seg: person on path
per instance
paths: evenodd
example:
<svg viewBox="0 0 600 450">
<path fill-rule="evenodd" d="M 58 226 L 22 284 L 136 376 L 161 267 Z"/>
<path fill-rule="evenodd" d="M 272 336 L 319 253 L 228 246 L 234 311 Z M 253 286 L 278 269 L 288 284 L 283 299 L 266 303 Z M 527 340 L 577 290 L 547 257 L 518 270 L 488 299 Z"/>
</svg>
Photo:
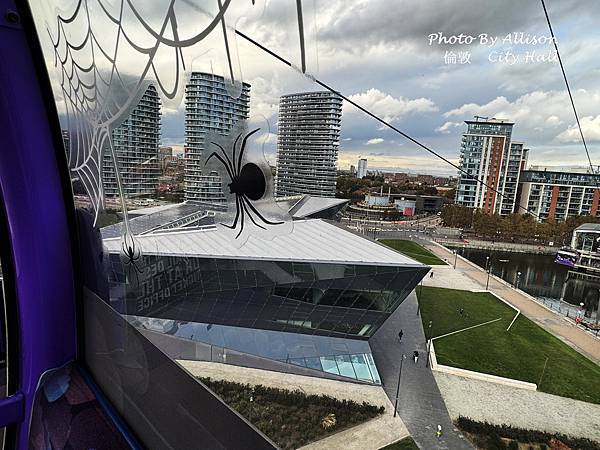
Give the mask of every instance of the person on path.
<svg viewBox="0 0 600 450">
<path fill-rule="evenodd" d="M 418 363 L 419 353 L 416 349 L 413 353 L 413 355 L 414 363 L 416 364 Z"/>
<path fill-rule="evenodd" d="M 432 270 L 430 273 L 430 278 L 433 278 L 434 274 L 434 273 Z"/>
<path fill-rule="evenodd" d="M 440 424 L 437 425 L 436 437 L 439 439 L 442 435 L 442 428 Z"/>
<path fill-rule="evenodd" d="M 403 330 L 401 329 L 398 334 L 399 341 L 401 342 L 403 335 Z"/>
</svg>

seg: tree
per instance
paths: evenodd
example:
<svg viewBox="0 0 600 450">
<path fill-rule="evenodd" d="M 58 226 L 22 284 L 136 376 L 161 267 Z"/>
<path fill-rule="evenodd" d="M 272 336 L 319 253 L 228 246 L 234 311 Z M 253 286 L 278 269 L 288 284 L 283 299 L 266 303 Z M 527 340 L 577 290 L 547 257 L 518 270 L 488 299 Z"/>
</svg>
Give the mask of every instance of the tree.
<svg viewBox="0 0 600 450">
<path fill-rule="evenodd" d="M 447 205 L 442 209 L 441 216 L 444 225 L 449 227 L 464 228 L 471 228 L 474 219 L 473 215 L 475 210 L 464 206 L 453 204 L 455 205 Z"/>
</svg>

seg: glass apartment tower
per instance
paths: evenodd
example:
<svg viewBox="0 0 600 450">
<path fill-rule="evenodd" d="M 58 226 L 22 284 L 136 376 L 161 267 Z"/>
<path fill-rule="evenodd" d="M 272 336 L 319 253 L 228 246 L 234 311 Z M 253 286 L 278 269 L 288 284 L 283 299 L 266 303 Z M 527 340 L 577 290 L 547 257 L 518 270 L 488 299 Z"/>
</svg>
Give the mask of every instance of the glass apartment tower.
<svg viewBox="0 0 600 450">
<path fill-rule="evenodd" d="M 208 132 L 215 132 L 226 136 L 239 120 L 249 119 L 250 84 L 243 83 L 241 93 L 238 98 L 231 97 L 226 89 L 225 80 L 222 76 L 206 73 L 194 72 L 186 86 L 185 93 L 185 174 L 184 179 L 186 200 L 212 203 L 225 203 L 220 177 L 215 173 L 203 173 L 200 161 L 202 153 L 205 149 L 205 137 Z"/>
<path fill-rule="evenodd" d="M 157 190 L 160 171 L 158 160 L 158 151 L 160 140 L 161 102 L 155 87 L 151 85 L 147 89 L 134 109 L 126 120 L 112 132 L 112 140 L 118 160 L 118 164 L 122 182 L 123 195 L 129 197 L 154 194 Z M 116 177 L 111 152 L 106 150 L 103 157 L 102 177 L 105 195 L 110 196 L 119 195 Z"/>
<path fill-rule="evenodd" d="M 276 196 L 288 196 L 302 194 L 334 198 L 336 186 L 336 171 L 342 111 L 342 99 L 337 94 L 327 92 L 311 92 L 286 95 L 280 98 L 279 113 L 276 188 Z"/>
<path fill-rule="evenodd" d="M 361 179 L 367 175 L 367 159 L 365 158 L 361 158 L 363 159 L 359 159 L 358 164 L 357 178 Z"/>
<path fill-rule="evenodd" d="M 466 121 L 467 130 L 463 135 L 461 147 L 459 164 L 461 169 L 470 175 L 470 177 L 461 172 L 458 181 L 456 197 L 456 202 L 464 206 L 481 209 L 485 212 L 506 215 L 515 212 L 517 191 L 520 171 L 526 166 L 528 152 L 523 143 L 511 142 L 513 123 L 504 120 L 492 119 L 477 120 L 473 121 Z"/>
</svg>

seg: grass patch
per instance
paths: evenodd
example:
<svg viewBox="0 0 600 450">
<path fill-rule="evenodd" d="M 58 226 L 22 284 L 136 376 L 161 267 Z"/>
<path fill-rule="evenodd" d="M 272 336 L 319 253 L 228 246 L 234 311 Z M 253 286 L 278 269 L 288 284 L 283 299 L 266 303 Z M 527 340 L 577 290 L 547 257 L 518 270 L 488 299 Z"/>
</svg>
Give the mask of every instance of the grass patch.
<svg viewBox="0 0 600 450">
<path fill-rule="evenodd" d="M 455 367 L 535 383 L 540 391 L 593 403 L 600 404 L 600 367 L 525 317 L 520 315 L 508 333 L 506 329 L 514 317 L 514 310 L 488 293 L 476 293 L 442 288 L 425 287 L 417 289 L 421 311 L 421 315 L 426 334 L 429 338 L 428 323 L 432 321 L 432 336 L 438 336 L 501 317 L 501 321 L 448 336 L 435 341 L 436 356 L 439 363 Z M 459 312 L 460 308 L 465 309 L 462 318 Z"/>
<path fill-rule="evenodd" d="M 121 222 L 123 219 L 117 212 L 116 210 L 109 210 L 105 211 L 102 211 L 98 213 L 97 223 L 97 227 L 101 228 Z"/>
<path fill-rule="evenodd" d="M 381 239 L 379 242 L 412 258 L 424 264 L 431 265 L 447 265 L 444 261 L 440 259 L 428 250 L 413 241 L 392 239 Z"/>
<path fill-rule="evenodd" d="M 292 391 L 259 385 L 255 386 L 250 385 L 199 377 L 199 379 L 219 396 L 231 407 L 246 418 L 271 439 L 282 449 L 295 449 L 314 441 L 367 421 L 384 413 L 384 407 L 378 407 L 364 402 L 360 404 L 353 401 L 340 400 L 324 395 L 308 395 L 298 390 Z M 333 414 L 335 424 L 324 428 L 323 419 Z"/>
<path fill-rule="evenodd" d="M 490 424 L 486 422 L 479 422 L 461 416 L 457 419 L 456 424 L 459 429 L 468 436 L 477 448 L 488 449 L 517 449 L 522 448 L 537 449 L 552 449 L 565 448 L 559 446 L 559 443 L 565 444 L 570 448 L 581 450 L 600 450 L 600 444 L 584 438 L 577 438 L 561 434 L 555 434 L 532 430 L 527 430 L 506 425 L 501 426 Z"/>
<path fill-rule="evenodd" d="M 379 450 L 419 450 L 419 448 L 410 436 L 399 441 L 386 446 Z"/>
</svg>

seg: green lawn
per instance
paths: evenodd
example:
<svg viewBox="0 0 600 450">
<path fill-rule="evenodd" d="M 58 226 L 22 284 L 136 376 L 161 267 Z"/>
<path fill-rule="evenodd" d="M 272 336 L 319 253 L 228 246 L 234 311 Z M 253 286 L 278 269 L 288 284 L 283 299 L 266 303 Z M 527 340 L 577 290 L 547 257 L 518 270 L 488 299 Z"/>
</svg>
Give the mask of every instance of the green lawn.
<svg viewBox="0 0 600 450">
<path fill-rule="evenodd" d="M 420 245 L 412 241 L 393 239 L 381 239 L 379 242 L 412 258 L 422 263 L 429 265 L 444 265 L 447 264 L 432 253 Z"/>
<path fill-rule="evenodd" d="M 381 450 L 419 450 L 419 448 L 410 436 L 399 441 L 382 448 Z"/>
<path fill-rule="evenodd" d="M 426 335 L 429 336 L 428 323 L 432 321 L 432 335 L 436 336 L 498 318 L 502 318 L 497 322 L 442 338 L 434 341 L 437 361 L 441 364 L 536 383 L 540 391 L 594 403 L 600 404 L 600 367 L 525 317 L 519 316 L 508 333 L 506 329 L 515 315 L 514 310 L 488 293 L 481 293 L 430 287 L 419 287 L 417 291 Z M 463 317 L 459 313 L 460 307 L 464 309 Z"/>
</svg>

